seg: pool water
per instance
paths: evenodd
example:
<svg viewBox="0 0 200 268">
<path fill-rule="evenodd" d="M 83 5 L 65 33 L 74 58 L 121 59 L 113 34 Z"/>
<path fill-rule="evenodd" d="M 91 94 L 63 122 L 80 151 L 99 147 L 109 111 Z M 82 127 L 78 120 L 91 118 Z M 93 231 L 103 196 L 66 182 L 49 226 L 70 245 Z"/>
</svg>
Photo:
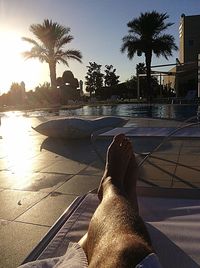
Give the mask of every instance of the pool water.
<svg viewBox="0 0 200 268">
<path fill-rule="evenodd" d="M 60 110 L 58 115 L 75 116 L 117 116 L 136 117 L 159 118 L 163 119 L 167 119 L 184 120 L 197 115 L 198 105 L 162 105 L 156 104 L 152 105 L 138 104 L 120 104 L 118 105 L 113 105 L 91 106 L 85 106 L 81 108 L 73 110 Z"/>
<path fill-rule="evenodd" d="M 77 109 L 64 109 L 56 110 L 52 109 L 48 111 L 47 110 L 27 111 L 23 111 L 5 112 L 0 114 L 0 117 L 7 115 L 24 116 L 32 117 L 61 115 L 59 116 L 120 116 L 129 117 L 136 118 L 134 117 L 148 118 L 171 119 L 176 120 L 180 120 L 182 121 L 192 117 L 197 116 L 197 110 L 200 116 L 200 106 L 196 105 L 177 105 L 169 104 L 171 105 L 161 104 L 148 105 L 146 104 L 119 104 L 117 105 L 104 105 L 90 106 L 86 105 L 81 108 Z"/>
</svg>

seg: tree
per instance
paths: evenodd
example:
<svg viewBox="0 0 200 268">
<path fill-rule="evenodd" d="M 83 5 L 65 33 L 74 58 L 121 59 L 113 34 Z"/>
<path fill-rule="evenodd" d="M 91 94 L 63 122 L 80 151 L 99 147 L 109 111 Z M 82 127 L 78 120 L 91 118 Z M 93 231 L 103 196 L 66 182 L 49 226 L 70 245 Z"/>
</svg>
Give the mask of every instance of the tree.
<svg viewBox="0 0 200 268">
<path fill-rule="evenodd" d="M 44 82 L 43 84 L 39 84 L 36 88 L 35 86 L 34 96 L 36 101 L 41 105 L 46 105 L 55 103 L 55 97 L 53 96 L 54 91 L 51 90 L 51 86 L 49 82 Z"/>
<path fill-rule="evenodd" d="M 45 92 L 50 91 L 50 87 L 51 87 L 50 83 L 46 82 L 42 83 L 44 84 L 39 84 L 35 89 L 35 91 L 39 90 L 43 91 L 47 91 Z"/>
<path fill-rule="evenodd" d="M 25 96 L 25 86 L 24 82 L 21 82 L 20 84 L 16 82 L 13 82 L 11 85 L 10 90 L 10 94 L 11 104 L 15 105 L 18 104 L 22 104 L 24 100 Z"/>
<path fill-rule="evenodd" d="M 62 48 L 73 40 L 73 36 L 69 34 L 70 32 L 70 27 L 65 27 L 51 20 L 46 19 L 42 24 L 33 24 L 30 26 L 30 30 L 33 34 L 39 41 L 26 37 L 22 37 L 23 40 L 28 42 L 33 45 L 32 49 L 23 53 L 23 56 L 27 59 L 34 58 L 38 58 L 42 62 L 48 63 L 50 72 L 51 87 L 56 88 L 56 63 L 62 63 L 68 66 L 68 59 L 74 59 L 80 62 L 82 57 L 81 52 L 78 50 L 71 49 L 65 50 Z"/>
<path fill-rule="evenodd" d="M 174 23 L 166 23 L 165 20 L 170 17 L 165 13 L 159 13 L 155 11 L 150 12 L 141 13 L 140 17 L 128 22 L 129 34 L 122 38 L 123 43 L 121 48 L 121 52 L 127 51 L 127 55 L 129 59 L 132 59 L 136 53 L 139 56 L 141 56 L 143 52 L 145 56 L 146 69 L 148 89 L 148 96 L 149 102 L 152 98 L 151 75 L 151 66 L 152 56 L 153 52 L 157 57 L 164 56 L 167 60 L 169 56 L 172 56 L 172 51 L 178 49 L 174 41 L 174 37 L 169 34 L 161 34 Z"/>
<path fill-rule="evenodd" d="M 115 74 L 116 70 L 117 69 L 114 69 L 112 65 L 105 65 L 106 69 L 105 68 L 104 82 L 105 86 L 109 87 L 117 85 L 119 82 L 119 76 L 118 76 Z"/>
<path fill-rule="evenodd" d="M 86 77 L 85 75 L 86 83 L 85 81 L 86 87 L 86 91 L 90 93 L 90 97 L 94 91 L 96 96 L 97 95 L 98 95 L 100 89 L 102 88 L 103 84 L 103 76 L 104 76 L 101 72 L 101 65 L 98 64 L 94 62 L 89 62 L 89 66 L 87 66 L 88 69 Z"/>
</svg>

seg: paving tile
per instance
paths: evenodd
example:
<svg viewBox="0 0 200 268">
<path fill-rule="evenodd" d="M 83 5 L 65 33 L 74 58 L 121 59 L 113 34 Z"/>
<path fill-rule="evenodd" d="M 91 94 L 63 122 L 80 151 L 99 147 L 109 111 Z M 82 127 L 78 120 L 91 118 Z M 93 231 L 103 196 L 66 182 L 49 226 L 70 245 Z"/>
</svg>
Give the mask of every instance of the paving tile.
<svg viewBox="0 0 200 268">
<path fill-rule="evenodd" d="M 175 170 L 175 166 L 162 166 L 161 169 L 163 170 L 161 170 L 158 168 L 148 164 L 145 164 L 140 171 L 140 177 L 149 180 L 149 179 L 154 180 L 163 180 L 170 181 L 172 178 Z"/>
<path fill-rule="evenodd" d="M 81 175 L 77 175 L 73 177 L 56 190 L 58 192 L 68 194 L 82 195 L 87 193 L 89 191 L 94 189 L 98 187 L 101 179 L 101 176 L 97 176 Z"/>
<path fill-rule="evenodd" d="M 79 174 L 84 175 L 97 175 L 102 176 L 104 171 L 104 164 L 99 161 L 96 161 L 92 163 L 91 164 L 81 171 L 80 172 Z"/>
<path fill-rule="evenodd" d="M 196 146 L 200 147 L 200 141 L 197 139 L 187 139 L 189 140 L 184 140 L 183 145 L 185 147 L 189 147 L 187 146 L 192 147 L 196 147 Z"/>
<path fill-rule="evenodd" d="M 14 173 L 24 173 L 35 172 L 39 172 L 39 171 L 52 165 L 56 162 L 52 160 L 45 161 L 39 160 L 35 157 L 36 158 L 28 159 L 27 159 L 23 161 L 20 160 L 15 162 L 15 164 L 10 166 L 9 170 Z"/>
<path fill-rule="evenodd" d="M 147 152 L 151 152 L 159 145 L 162 140 L 163 139 L 156 138 L 158 139 L 152 138 L 136 138 L 132 139 L 132 141 L 134 150 L 136 153 Z"/>
<path fill-rule="evenodd" d="M 28 190 L 37 191 L 47 189 L 44 191 L 50 191 L 54 189 L 66 181 L 71 176 L 67 175 L 51 174 L 47 173 L 47 174 L 43 173 L 33 172 L 26 173 L 25 174 L 23 170 L 19 170 L 19 172 L 14 173 L 10 171 L 1 171 L 0 174 L 0 188 L 7 189 L 14 189 L 23 190 L 27 189 Z"/>
<path fill-rule="evenodd" d="M 181 146 L 166 147 L 163 147 L 163 146 L 159 148 L 156 152 L 162 153 L 165 154 L 179 154 L 180 150 L 181 150 Z"/>
<path fill-rule="evenodd" d="M 24 190 L 33 191 L 49 192 L 48 193 L 52 192 L 64 183 L 70 179 L 72 175 L 66 175 L 68 174 L 63 175 L 46 173 L 37 173 L 31 177 L 31 180 L 29 185 L 25 187 L 23 187 Z"/>
<path fill-rule="evenodd" d="M 183 154 L 179 156 L 178 163 L 184 164 L 190 166 L 199 167 L 200 169 L 200 154 L 198 155 L 199 154 L 195 155 L 187 154 Z"/>
<path fill-rule="evenodd" d="M 37 160 L 42 161 L 48 160 L 49 162 L 49 160 L 52 161 L 63 160 L 63 158 L 57 154 L 52 152 L 46 151 L 44 148 L 37 156 Z"/>
<path fill-rule="evenodd" d="M 32 144 L 32 141 L 30 137 L 30 140 L 24 142 L 24 145 L 23 143 L 23 139 L 22 141 L 18 143 L 18 140 L 12 141 L 14 142 L 8 141 L 6 141 L 2 150 L 4 156 L 8 159 L 10 165 L 11 164 L 12 164 L 20 158 L 21 160 L 25 160 L 35 156 L 36 155 L 40 152 L 40 148 L 34 144 Z M 15 142 L 14 144 L 12 143 Z"/>
<path fill-rule="evenodd" d="M 176 162 L 174 160 L 174 163 L 167 161 L 168 159 L 166 157 L 162 160 L 163 159 L 158 159 L 151 157 L 147 160 L 146 159 L 146 163 L 147 163 L 151 164 L 150 163 L 154 164 L 158 166 L 176 166 Z M 172 161 L 171 158 L 170 160 Z"/>
<path fill-rule="evenodd" d="M 1 171 L 0 174 L 0 187 L 4 189 L 11 188 L 14 182 L 17 181 L 17 180 L 13 174 L 11 173 L 13 172 L 7 171 Z"/>
<path fill-rule="evenodd" d="M 198 184 L 200 181 L 200 176 L 198 177 L 194 177 L 196 176 L 189 178 L 187 176 L 187 178 L 183 176 L 181 178 L 180 173 L 175 173 L 175 179 L 178 181 L 188 182 L 194 184 Z"/>
<path fill-rule="evenodd" d="M 181 154 L 197 154 L 198 155 L 199 154 L 200 156 L 200 146 L 199 145 L 197 146 L 183 146 L 180 151 Z"/>
<path fill-rule="evenodd" d="M 9 223 L 13 221 L 3 220 L 5 219 L 0 219 L 0 228 L 4 226 L 5 225 L 9 224 Z"/>
<path fill-rule="evenodd" d="M 48 226 L 52 226 L 55 222 L 67 208 L 77 196 L 78 195 L 66 195 L 55 192 L 49 195 L 34 206 L 19 217 L 18 216 L 17 221 L 29 223 L 38 224 Z"/>
<path fill-rule="evenodd" d="M 13 220 L 27 210 L 31 206 L 39 201 L 47 195 L 46 193 L 33 192 L 27 191 L 7 190 L 5 190 L 0 192 L 0 205 L 1 203 L 0 210 L 0 218 L 3 219 L 9 220 Z"/>
<path fill-rule="evenodd" d="M 3 159 L 6 155 L 6 153 L 4 151 L 4 146 L 2 142 L 2 139 L 0 139 L 0 159 Z"/>
<path fill-rule="evenodd" d="M 187 184 L 180 181 L 175 180 L 172 187 L 175 188 L 191 188 L 191 186 L 187 185 Z M 191 184 L 194 184 L 194 186 L 200 188 L 200 182 L 196 182 Z"/>
<path fill-rule="evenodd" d="M 178 140 L 167 140 L 169 141 L 162 140 L 160 144 L 158 150 L 157 148 L 156 152 L 161 153 L 170 154 L 168 153 L 175 154 L 179 153 L 180 149 L 182 146 L 182 141 Z"/>
<path fill-rule="evenodd" d="M 49 152 L 56 154 L 72 161 L 87 165 L 96 159 L 96 154 L 93 149 L 91 144 L 90 139 L 76 140 L 58 139 L 48 138 L 42 143 L 42 148 Z"/>
<path fill-rule="evenodd" d="M 104 170 L 105 166 L 105 164 L 106 163 L 102 162 L 102 160 L 98 158 L 98 159 L 94 161 L 91 163 L 90 162 L 90 166 L 91 166 L 100 170 Z"/>
<path fill-rule="evenodd" d="M 33 191 L 51 192 L 60 186 L 69 179 L 70 179 L 72 175 L 69 175 L 65 174 L 65 175 L 46 173 L 41 173 L 19 174 L 13 174 L 10 172 L 1 172 L 0 175 L 0 189 L 24 190 Z"/>
<path fill-rule="evenodd" d="M 168 179 L 159 180 L 157 179 L 148 179 L 148 182 L 160 187 L 167 188 L 171 188 L 172 186 L 171 180 L 172 182 L 171 178 L 170 180 Z"/>
<path fill-rule="evenodd" d="M 191 169 L 183 167 L 178 166 L 175 173 L 176 176 L 181 178 L 192 183 L 199 183 L 200 181 L 200 171 L 198 171 Z"/>
<path fill-rule="evenodd" d="M 7 224 L 13 221 L 3 220 L 5 219 L 0 219 L 0 229 L 4 227 L 5 225 L 9 225 Z"/>
<path fill-rule="evenodd" d="M 179 155 L 178 153 L 174 154 L 168 154 L 155 152 L 155 153 L 152 154 L 152 157 L 150 157 L 150 160 L 157 159 L 159 160 L 159 158 L 162 159 L 170 160 L 175 162 L 176 163 L 178 159 Z"/>
<path fill-rule="evenodd" d="M 21 264 L 21 263 L 29 253 L 36 245 L 46 233 L 49 229 L 49 227 L 35 225 L 22 223 L 12 222 L 6 222 L 5 220 L 3 227 L 1 225 L 0 232 L 0 240 L 1 238 L 0 247 L 0 267 L 3 268 L 7 267 L 11 268 L 15 268 Z"/>
<path fill-rule="evenodd" d="M 139 180 L 137 182 L 137 186 L 148 187 L 153 187 L 151 185 Z"/>
<path fill-rule="evenodd" d="M 66 174 L 76 174 L 82 170 L 83 169 L 87 167 L 87 165 L 83 164 L 80 163 L 69 159 L 65 159 L 67 160 L 59 161 L 59 160 L 55 163 L 48 167 L 41 170 L 43 172 L 50 172 Z"/>
<path fill-rule="evenodd" d="M 8 164 L 10 163 L 8 162 L 6 157 L 2 158 L 0 160 L 0 173 L 2 171 L 9 170 L 9 169 L 11 165 L 12 164 Z"/>
</svg>

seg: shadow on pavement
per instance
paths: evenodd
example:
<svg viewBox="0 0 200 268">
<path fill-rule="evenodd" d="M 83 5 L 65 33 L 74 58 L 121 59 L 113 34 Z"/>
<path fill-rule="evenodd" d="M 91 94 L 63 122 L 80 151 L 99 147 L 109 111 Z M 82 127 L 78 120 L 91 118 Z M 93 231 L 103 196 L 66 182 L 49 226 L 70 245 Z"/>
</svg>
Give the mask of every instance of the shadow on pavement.
<svg viewBox="0 0 200 268">
<path fill-rule="evenodd" d="M 95 161 L 99 159 L 93 148 L 90 139 L 74 140 L 70 140 L 51 138 L 46 138 L 41 145 L 40 150 L 44 149 L 57 154 L 63 157 L 85 164 L 90 164 Z M 109 145 L 110 141 L 102 140 L 97 142 L 98 146 L 99 149 L 102 154 L 105 154 L 108 145 Z"/>
</svg>

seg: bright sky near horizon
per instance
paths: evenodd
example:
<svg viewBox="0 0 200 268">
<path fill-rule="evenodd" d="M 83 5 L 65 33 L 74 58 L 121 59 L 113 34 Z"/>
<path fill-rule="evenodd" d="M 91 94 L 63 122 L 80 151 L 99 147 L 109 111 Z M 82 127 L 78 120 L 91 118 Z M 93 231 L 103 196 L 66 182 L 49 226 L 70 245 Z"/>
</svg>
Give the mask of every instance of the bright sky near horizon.
<svg viewBox="0 0 200 268">
<path fill-rule="evenodd" d="M 139 57 L 135 56 L 131 62 L 126 55 L 121 53 L 120 49 L 122 42 L 122 37 L 128 33 L 127 22 L 137 17 L 143 12 L 155 10 L 159 12 L 167 12 L 169 16 L 168 21 L 174 23 L 167 32 L 174 35 L 177 45 L 179 45 L 179 39 L 178 30 L 180 17 L 183 12 L 186 15 L 195 15 L 200 14 L 200 0 L 178 0 L 174 1 L 170 0 L 166 1 L 162 0 L 100 0 L 42 0 L 38 1 L 32 0 L 0 0 L 0 95 L 9 90 L 12 82 L 19 82 L 24 81 L 26 86 L 26 90 L 34 89 L 38 85 L 50 80 L 48 65 L 32 59 L 26 61 L 21 57 L 21 52 L 29 49 L 30 47 L 27 43 L 21 40 L 22 36 L 35 38 L 29 31 L 29 25 L 36 23 L 41 23 L 47 18 L 71 28 L 71 33 L 75 38 L 68 47 L 80 50 L 83 56 L 83 64 L 75 61 L 69 61 L 69 68 L 61 64 L 57 66 L 57 76 L 61 76 L 64 70 L 70 69 L 78 80 L 84 80 L 87 71 L 86 67 L 90 61 L 95 62 L 102 65 L 102 72 L 106 64 L 111 64 L 117 69 L 116 72 L 120 77 L 120 81 L 122 82 L 130 78 L 135 72 L 135 67 L 138 62 L 144 62 L 144 57 Z M 157 64 L 174 63 L 179 52 L 175 52 L 168 62 L 163 58 L 153 58 L 153 65 Z"/>
</svg>

